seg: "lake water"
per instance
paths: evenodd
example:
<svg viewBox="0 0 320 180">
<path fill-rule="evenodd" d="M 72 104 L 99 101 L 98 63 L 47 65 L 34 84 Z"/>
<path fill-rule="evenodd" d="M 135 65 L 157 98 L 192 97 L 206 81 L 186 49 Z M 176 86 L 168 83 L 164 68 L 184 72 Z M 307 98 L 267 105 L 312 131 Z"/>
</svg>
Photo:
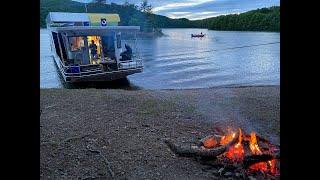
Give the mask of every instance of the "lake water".
<svg viewBox="0 0 320 180">
<path fill-rule="evenodd" d="M 203 29 L 162 29 L 165 36 L 153 39 L 139 39 L 137 45 L 144 63 L 144 72 L 128 76 L 126 80 L 110 83 L 103 83 L 103 87 L 108 88 L 129 88 L 152 89 L 170 89 L 193 88 L 200 88 L 222 86 L 280 85 L 280 33 L 258 32 L 215 31 Z M 59 75 L 53 60 L 50 56 L 49 31 L 45 30 L 40 30 L 40 88 L 57 88 L 74 87 L 69 85 L 65 85 Z M 201 32 L 207 35 L 203 38 L 191 38 L 191 34 Z"/>
</svg>

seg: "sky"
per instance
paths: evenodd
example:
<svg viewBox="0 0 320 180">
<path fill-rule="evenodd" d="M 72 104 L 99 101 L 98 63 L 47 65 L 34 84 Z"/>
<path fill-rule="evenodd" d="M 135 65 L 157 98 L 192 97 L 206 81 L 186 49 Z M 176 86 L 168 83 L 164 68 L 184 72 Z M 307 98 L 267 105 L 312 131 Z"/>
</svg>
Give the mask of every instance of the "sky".
<svg viewBox="0 0 320 180">
<path fill-rule="evenodd" d="M 202 19 L 222 15 L 230 14 L 234 14 L 265 7 L 276 6 L 280 6 L 280 0 L 147 0 L 153 7 L 153 13 L 166 16 L 170 18 L 186 18 L 192 20 Z M 107 0 L 108 3 L 114 2 L 113 3 L 121 4 L 126 0 Z M 129 3 L 140 4 L 142 0 L 128 0 Z M 87 2 L 91 0 L 75 0 L 81 2 Z"/>
</svg>

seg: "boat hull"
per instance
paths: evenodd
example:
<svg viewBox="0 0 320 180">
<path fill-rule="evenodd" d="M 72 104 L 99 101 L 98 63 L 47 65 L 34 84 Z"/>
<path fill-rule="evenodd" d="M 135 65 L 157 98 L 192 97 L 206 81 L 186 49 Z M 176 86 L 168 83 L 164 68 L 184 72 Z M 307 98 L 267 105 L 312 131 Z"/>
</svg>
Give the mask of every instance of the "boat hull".
<svg viewBox="0 0 320 180">
<path fill-rule="evenodd" d="M 138 73 L 143 71 L 142 67 L 141 69 L 132 69 L 119 71 L 115 72 L 111 72 L 92 75 L 77 77 L 66 77 L 65 80 L 67 82 L 88 82 L 105 81 L 113 81 L 115 80 L 124 78 L 131 74 Z"/>
<path fill-rule="evenodd" d="M 204 37 L 204 35 L 193 35 L 192 33 L 191 37 Z"/>
</svg>

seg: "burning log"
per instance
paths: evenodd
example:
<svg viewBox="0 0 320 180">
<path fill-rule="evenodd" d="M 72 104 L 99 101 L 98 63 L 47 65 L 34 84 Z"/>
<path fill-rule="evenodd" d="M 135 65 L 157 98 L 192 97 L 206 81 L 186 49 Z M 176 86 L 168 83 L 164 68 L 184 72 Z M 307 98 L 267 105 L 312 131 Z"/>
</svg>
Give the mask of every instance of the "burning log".
<svg viewBox="0 0 320 180">
<path fill-rule="evenodd" d="M 220 155 L 227 151 L 228 149 L 236 143 L 238 142 L 239 134 L 240 133 L 236 133 L 236 134 L 230 142 L 224 145 L 208 149 L 203 147 L 204 146 L 190 145 L 192 144 L 186 145 L 178 145 L 174 143 L 168 139 L 165 140 L 165 142 L 169 147 L 172 151 L 181 156 L 185 156 L 189 157 L 191 156 L 210 157 L 215 157 Z"/>
<path fill-rule="evenodd" d="M 273 155 L 269 154 L 261 154 L 259 155 L 253 155 L 244 157 L 243 164 L 244 167 L 247 168 L 254 164 L 262 162 L 266 162 L 274 159 L 275 157 Z"/>
</svg>

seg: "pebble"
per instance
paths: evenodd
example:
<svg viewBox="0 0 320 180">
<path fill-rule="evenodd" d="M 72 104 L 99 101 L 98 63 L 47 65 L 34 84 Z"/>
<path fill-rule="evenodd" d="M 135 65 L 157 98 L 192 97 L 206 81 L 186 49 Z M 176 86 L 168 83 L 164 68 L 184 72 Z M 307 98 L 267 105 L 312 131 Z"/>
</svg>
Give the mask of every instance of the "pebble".
<svg viewBox="0 0 320 180">
<path fill-rule="evenodd" d="M 218 171 L 219 174 L 220 172 L 220 176 L 221 175 L 224 169 L 225 168 L 220 168 Z"/>
<path fill-rule="evenodd" d="M 229 176 L 227 177 L 232 176 L 232 173 L 231 172 L 227 172 L 223 175 L 225 176 Z"/>
<path fill-rule="evenodd" d="M 213 169 L 211 172 L 216 175 L 217 174 L 219 174 L 219 171 L 217 169 Z"/>
<path fill-rule="evenodd" d="M 257 179 L 251 176 L 249 176 L 248 179 L 251 180 L 257 180 Z"/>
</svg>

